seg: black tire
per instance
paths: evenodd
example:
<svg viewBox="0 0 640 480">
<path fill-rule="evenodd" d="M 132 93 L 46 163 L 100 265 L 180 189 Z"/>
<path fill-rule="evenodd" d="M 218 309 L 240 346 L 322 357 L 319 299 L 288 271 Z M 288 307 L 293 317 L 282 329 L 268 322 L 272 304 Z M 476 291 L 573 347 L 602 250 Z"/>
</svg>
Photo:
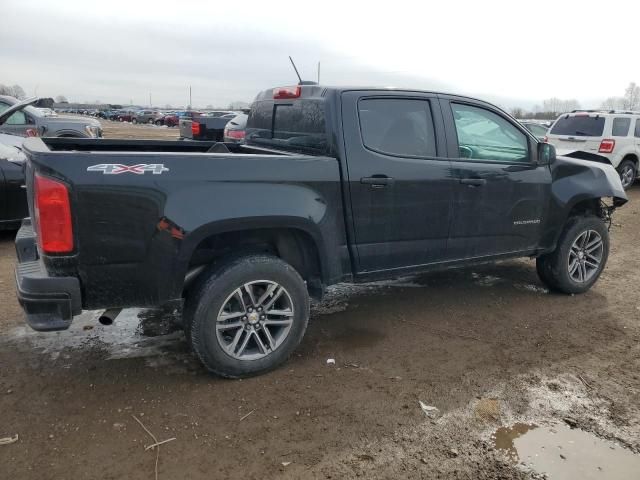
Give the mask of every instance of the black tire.
<svg viewBox="0 0 640 480">
<path fill-rule="evenodd" d="M 606 226 L 601 218 L 591 215 L 584 216 L 570 217 L 560 237 L 555 251 L 549 254 L 541 256 L 536 259 L 536 266 L 539 277 L 549 288 L 568 294 L 575 294 L 587 292 L 596 282 L 606 265 L 609 252 L 609 234 Z M 569 260 L 571 247 L 581 234 L 589 231 L 593 231 L 600 235 L 602 242 L 601 258 L 597 267 L 586 281 L 576 281 L 569 273 Z"/>
<path fill-rule="evenodd" d="M 232 378 L 249 377 L 267 372 L 284 363 L 299 344 L 306 330 L 309 316 L 309 298 L 305 283 L 296 270 L 278 257 L 262 254 L 250 254 L 215 265 L 203 273 L 188 293 L 184 313 L 184 321 L 185 335 L 189 337 L 191 346 L 199 359 L 210 372 L 223 377 Z M 291 327 L 279 346 L 261 358 L 255 359 L 242 359 L 233 357 L 221 346 L 217 333 L 218 314 L 235 290 L 250 282 L 254 282 L 259 280 L 275 282 L 286 290 L 292 303 L 293 313 Z"/>
<path fill-rule="evenodd" d="M 154 124 L 154 120 L 153 119 L 149 119 L 147 123 L 150 124 Z"/>
<path fill-rule="evenodd" d="M 131 123 L 135 124 L 139 123 L 138 122 L 136 118 L 132 118 L 131 121 Z"/>
<path fill-rule="evenodd" d="M 164 125 L 162 124 L 164 123 L 160 120 L 156 120 L 155 123 L 155 125 L 160 126 Z"/>
<path fill-rule="evenodd" d="M 625 190 L 629 188 L 634 184 L 637 174 L 637 167 L 634 161 L 627 159 L 621 162 L 617 169 L 623 186 Z"/>
</svg>

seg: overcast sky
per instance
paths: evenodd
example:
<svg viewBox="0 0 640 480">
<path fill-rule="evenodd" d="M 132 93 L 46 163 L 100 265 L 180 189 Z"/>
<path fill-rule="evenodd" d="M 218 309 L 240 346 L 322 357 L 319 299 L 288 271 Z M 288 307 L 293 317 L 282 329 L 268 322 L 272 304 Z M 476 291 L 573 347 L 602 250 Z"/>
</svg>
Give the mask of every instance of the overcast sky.
<svg viewBox="0 0 640 480">
<path fill-rule="evenodd" d="M 637 26 L 640 19 L 640 1 L 537 0 L 533 2 L 439 0 L 434 2 L 377 1 L 236 1 L 142 0 L 75 1 L 0 0 L 0 84 L 20 84 L 29 95 L 52 96 L 63 94 L 73 101 L 148 104 L 151 93 L 153 105 L 186 105 L 189 85 L 193 88 L 193 105 L 225 106 L 235 100 L 250 101 L 260 89 L 297 82 L 287 57 L 292 54 L 304 78 L 316 80 L 316 63 L 320 60 L 322 84 L 394 86 L 433 89 L 480 96 L 506 106 L 530 107 L 551 96 L 579 99 L 583 107 L 597 106 L 604 97 L 621 95 L 629 81 L 640 82 Z M 627 21 L 632 28 L 620 28 Z"/>
</svg>

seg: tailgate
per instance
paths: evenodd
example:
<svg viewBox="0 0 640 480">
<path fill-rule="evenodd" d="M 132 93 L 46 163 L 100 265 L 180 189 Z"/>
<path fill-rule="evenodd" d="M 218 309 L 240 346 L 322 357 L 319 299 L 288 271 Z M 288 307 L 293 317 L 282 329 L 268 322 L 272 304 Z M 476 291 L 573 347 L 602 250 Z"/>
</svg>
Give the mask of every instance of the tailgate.
<svg viewBox="0 0 640 480">
<path fill-rule="evenodd" d="M 597 152 L 599 148 L 605 129 L 605 117 L 596 113 L 589 114 L 585 113 L 578 113 L 562 115 L 554 124 L 547 135 L 549 143 L 553 144 L 557 149 L 568 150 L 579 150 L 593 152 Z"/>
<path fill-rule="evenodd" d="M 192 139 L 193 138 L 192 129 L 192 120 L 190 119 L 180 119 L 179 122 L 180 137 L 184 138 L 188 138 Z"/>
</svg>

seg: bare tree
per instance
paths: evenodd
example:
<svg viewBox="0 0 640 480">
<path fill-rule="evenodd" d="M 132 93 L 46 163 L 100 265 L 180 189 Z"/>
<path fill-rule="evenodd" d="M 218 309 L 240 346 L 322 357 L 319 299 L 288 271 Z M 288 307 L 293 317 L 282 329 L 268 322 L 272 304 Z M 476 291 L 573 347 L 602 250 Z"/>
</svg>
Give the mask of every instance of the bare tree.
<svg viewBox="0 0 640 480">
<path fill-rule="evenodd" d="M 10 86 L 6 85 L 0 84 L 0 95 L 6 95 L 15 97 L 19 99 L 23 99 L 26 95 L 24 91 L 21 86 L 17 85 Z"/>
<path fill-rule="evenodd" d="M 609 97 L 603 101 L 601 105 L 601 108 L 609 110 L 615 110 L 621 108 L 622 108 L 622 102 L 623 102 L 622 98 L 618 97 Z"/>
<path fill-rule="evenodd" d="M 562 107 L 563 112 L 571 111 L 575 110 L 579 110 L 581 107 L 578 101 L 574 99 L 568 99 L 570 100 L 565 100 L 562 105 L 563 109 Z"/>
<path fill-rule="evenodd" d="M 24 99 L 26 96 L 26 94 L 22 87 L 16 84 L 17 85 L 13 85 L 12 89 L 13 93 L 13 96 L 19 99 Z"/>
<path fill-rule="evenodd" d="M 57 103 L 68 103 L 68 100 L 66 96 L 62 95 L 59 95 L 55 97 L 56 104 Z"/>
<path fill-rule="evenodd" d="M 626 110 L 633 110 L 637 109 L 640 105 L 640 86 L 637 86 L 635 82 L 631 82 L 626 89 L 623 99 L 622 107 Z"/>
<path fill-rule="evenodd" d="M 515 107 L 510 110 L 510 114 L 515 118 L 517 119 L 521 119 L 525 117 L 525 113 L 523 109 L 520 107 Z"/>
<path fill-rule="evenodd" d="M 249 107 L 249 103 L 244 101 L 234 101 L 229 104 L 229 110 L 240 110 L 245 109 Z"/>
</svg>

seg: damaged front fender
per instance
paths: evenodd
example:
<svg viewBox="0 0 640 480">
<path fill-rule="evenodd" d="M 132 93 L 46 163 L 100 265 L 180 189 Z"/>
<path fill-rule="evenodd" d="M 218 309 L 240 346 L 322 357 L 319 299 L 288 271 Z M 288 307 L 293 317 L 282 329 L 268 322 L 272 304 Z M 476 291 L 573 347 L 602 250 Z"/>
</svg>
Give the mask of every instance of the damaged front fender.
<svg viewBox="0 0 640 480">
<path fill-rule="evenodd" d="M 614 208 L 624 205 L 628 200 L 618 174 L 607 158 L 593 153 L 574 151 L 558 157 L 551 167 L 553 180 L 552 185 L 552 193 L 559 206 L 569 212 L 573 206 L 585 200 L 593 199 L 612 198 Z"/>
</svg>

